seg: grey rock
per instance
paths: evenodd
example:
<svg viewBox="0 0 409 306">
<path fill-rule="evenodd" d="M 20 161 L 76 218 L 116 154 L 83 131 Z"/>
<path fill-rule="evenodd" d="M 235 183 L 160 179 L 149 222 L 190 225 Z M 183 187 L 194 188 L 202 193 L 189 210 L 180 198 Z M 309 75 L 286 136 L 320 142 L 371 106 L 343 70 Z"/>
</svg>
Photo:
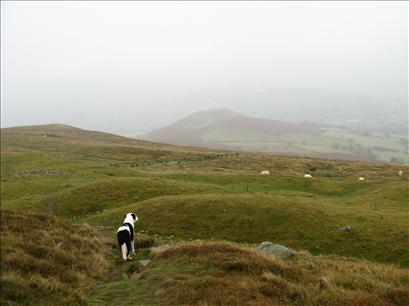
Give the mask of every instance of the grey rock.
<svg viewBox="0 0 409 306">
<path fill-rule="evenodd" d="M 272 254 L 282 258 L 286 258 L 290 257 L 294 255 L 292 251 L 288 248 L 284 246 L 266 241 L 267 242 L 263 242 L 256 248 L 260 251 L 267 254 Z"/>
<path fill-rule="evenodd" d="M 351 231 L 352 229 L 352 227 L 350 226 L 343 226 L 339 227 L 339 230 L 344 231 Z"/>
</svg>

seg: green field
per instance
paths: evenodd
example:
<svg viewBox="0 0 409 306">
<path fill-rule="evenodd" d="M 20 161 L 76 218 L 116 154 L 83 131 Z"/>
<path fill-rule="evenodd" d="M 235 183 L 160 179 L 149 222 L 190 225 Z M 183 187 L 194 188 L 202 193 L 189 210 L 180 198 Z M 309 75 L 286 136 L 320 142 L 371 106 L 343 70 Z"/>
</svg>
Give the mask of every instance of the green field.
<svg viewBox="0 0 409 306">
<path fill-rule="evenodd" d="M 403 142 L 407 137 L 407 135 L 395 135 L 367 134 L 365 135 L 354 133 L 345 129 L 330 127 L 328 128 L 321 128 L 321 133 L 317 134 L 305 133 L 286 134 L 279 136 L 274 136 L 253 131 L 247 130 L 220 130 L 207 132 L 201 137 L 204 143 L 216 145 L 217 144 L 240 150 L 274 153 L 319 156 L 329 154 L 336 154 L 369 160 L 377 160 L 396 163 L 409 164 L 407 144 Z"/>
<path fill-rule="evenodd" d="M 60 125 L 5 129 L 1 129 L 1 209 L 8 214 L 42 213 L 41 221 L 49 215 L 71 226 L 85 226 L 93 235 L 83 229 L 82 234 L 102 245 L 99 256 L 109 263 L 109 271 L 99 277 L 82 275 L 82 280 L 97 279 L 94 285 L 74 294 L 69 286 L 53 287 L 50 272 L 39 267 L 32 268 L 44 278 L 44 288 L 33 303 L 52 305 L 57 296 L 70 296 L 69 300 L 94 305 L 119 305 L 123 297 L 128 305 L 278 305 L 404 305 L 409 301 L 409 188 L 409 167 L 397 165 L 296 157 L 172 146 L 135 140 L 108 134 L 82 130 Z M 138 252 L 137 259 L 153 258 L 153 263 L 144 269 L 137 268 L 137 260 L 122 264 L 115 246 L 115 232 L 126 212 L 135 211 L 140 218 L 136 229 L 155 238 L 157 244 L 167 243 L 176 244 L 174 248 L 154 256 L 145 250 Z M 263 241 L 269 241 L 287 246 L 296 251 L 296 258 L 290 261 L 260 255 L 253 248 Z M 7 237 L 9 246 L 2 254 L 2 259 L 23 253 L 35 257 L 23 242 L 13 243 L 9 234 L 19 227 L 8 217 L 2 230 L 2 240 Z M 5 275 L 2 268 L 2 285 L 26 278 L 31 272 L 11 263 Z M 18 292 L 32 292 L 16 286 L 15 292 L 2 290 L 2 302 L 21 301 Z M 320 145 L 328 137 L 325 133 L 304 146 Z M 338 230 L 343 225 L 352 226 L 352 231 L 347 232 Z M 303 139 L 293 134 L 291 141 L 296 144 Z M 270 170 L 271 176 L 259 176 L 261 170 Z M 49 230 L 45 225 L 41 235 L 48 238 Z M 233 295 L 238 289 L 244 293 L 242 298 Z M 304 179 L 304 173 L 311 173 L 314 178 Z M 69 256 L 81 256 L 68 249 Z M 398 176 L 399 169 L 405 173 L 402 177 Z M 131 277 L 139 272 L 137 280 Z M 367 180 L 357 181 L 362 176 Z"/>
</svg>

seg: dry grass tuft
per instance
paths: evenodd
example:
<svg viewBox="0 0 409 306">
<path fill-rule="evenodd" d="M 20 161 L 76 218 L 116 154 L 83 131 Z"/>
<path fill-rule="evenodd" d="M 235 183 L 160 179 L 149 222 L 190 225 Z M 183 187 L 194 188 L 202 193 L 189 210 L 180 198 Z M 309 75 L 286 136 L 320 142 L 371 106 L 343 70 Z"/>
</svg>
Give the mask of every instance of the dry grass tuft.
<svg viewBox="0 0 409 306">
<path fill-rule="evenodd" d="M 5 304 L 14 302 L 18 304 L 59 305 L 75 305 L 84 304 L 84 293 L 91 284 L 105 274 L 107 270 L 107 263 L 100 252 L 100 244 L 94 231 L 86 225 L 73 226 L 62 220 L 48 215 L 15 213 L 11 211 L 1 211 L 1 303 Z"/>
<path fill-rule="evenodd" d="M 135 245 L 135 249 L 141 249 L 148 248 L 153 246 L 155 241 L 153 237 L 145 234 L 141 234 L 139 233 L 135 235 L 134 239 Z"/>
</svg>

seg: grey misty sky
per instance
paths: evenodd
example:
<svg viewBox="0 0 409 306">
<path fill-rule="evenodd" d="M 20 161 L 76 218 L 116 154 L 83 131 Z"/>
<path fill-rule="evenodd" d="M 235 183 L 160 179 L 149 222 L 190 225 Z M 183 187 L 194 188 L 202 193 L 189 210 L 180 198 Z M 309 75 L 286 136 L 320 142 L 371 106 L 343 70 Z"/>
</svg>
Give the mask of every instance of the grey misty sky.
<svg viewBox="0 0 409 306">
<path fill-rule="evenodd" d="M 63 122 L 84 127 L 101 127 L 103 123 L 132 119 L 130 112 L 134 112 L 134 118 L 140 125 L 153 119 L 145 113 L 177 107 L 174 101 L 197 90 L 216 88 L 255 87 L 280 88 L 315 88 L 354 91 L 374 96 L 391 95 L 403 96 L 408 88 L 408 5 L 405 1 L 365 2 L 190 2 L 47 1 L 41 2 L 1 1 L 1 26 L 2 126 Z"/>
</svg>

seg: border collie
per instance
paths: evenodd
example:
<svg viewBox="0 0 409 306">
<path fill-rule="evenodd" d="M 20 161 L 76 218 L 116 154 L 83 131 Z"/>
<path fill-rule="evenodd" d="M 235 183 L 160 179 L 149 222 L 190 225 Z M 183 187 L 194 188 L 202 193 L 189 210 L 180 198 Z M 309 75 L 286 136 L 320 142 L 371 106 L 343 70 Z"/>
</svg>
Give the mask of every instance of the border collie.
<svg viewBox="0 0 409 306">
<path fill-rule="evenodd" d="M 134 223 L 139 220 L 135 213 L 128 213 L 125 218 L 123 225 L 118 228 L 117 235 L 118 243 L 121 249 L 122 255 L 123 260 L 126 261 L 127 259 L 131 260 L 130 251 L 135 256 L 134 237 Z"/>
</svg>

